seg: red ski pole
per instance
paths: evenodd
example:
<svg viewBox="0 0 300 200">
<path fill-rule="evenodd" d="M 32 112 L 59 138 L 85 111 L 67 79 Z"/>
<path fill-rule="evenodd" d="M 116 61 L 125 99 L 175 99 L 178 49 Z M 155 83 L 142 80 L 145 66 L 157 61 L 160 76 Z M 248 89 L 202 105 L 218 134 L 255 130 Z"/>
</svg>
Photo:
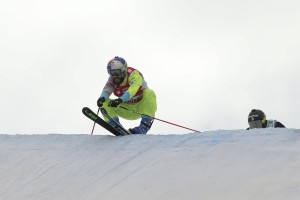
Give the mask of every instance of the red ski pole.
<svg viewBox="0 0 300 200">
<path fill-rule="evenodd" d="M 143 114 L 133 110 L 127 108 L 122 106 L 117 106 L 119 107 L 126 110 L 133 112 L 137 114 L 146 116 L 159 121 L 170 124 L 176 126 L 189 130 L 201 133 L 202 132 L 193 129 L 182 126 L 174 123 L 163 120 L 158 118 Z"/>
</svg>

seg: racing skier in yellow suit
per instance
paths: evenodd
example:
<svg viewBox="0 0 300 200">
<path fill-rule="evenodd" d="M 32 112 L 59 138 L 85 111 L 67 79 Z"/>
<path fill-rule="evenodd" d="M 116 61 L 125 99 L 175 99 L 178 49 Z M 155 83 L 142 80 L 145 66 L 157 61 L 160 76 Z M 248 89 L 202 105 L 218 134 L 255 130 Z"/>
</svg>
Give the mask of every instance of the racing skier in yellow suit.
<svg viewBox="0 0 300 200">
<path fill-rule="evenodd" d="M 157 109 L 156 100 L 156 96 L 153 90 L 147 87 L 147 83 L 144 78 L 141 72 L 131 67 L 127 67 L 127 63 L 122 57 L 116 57 L 108 62 L 107 67 L 108 74 L 110 75 L 97 102 L 98 107 L 102 107 L 106 109 L 109 116 L 115 120 L 115 121 L 119 122 L 119 117 L 129 120 L 135 120 L 141 118 L 140 125 L 128 130 L 132 134 L 146 134 L 150 129 L 153 122 L 153 118 Z M 114 121 L 110 120 L 103 116 L 106 122 L 108 122 L 112 127 L 117 127 Z M 109 99 L 112 93 L 119 98 L 115 99 Z M 145 115 L 142 115 L 136 113 L 141 113 Z M 120 107 L 122 107 L 128 108 L 126 109 Z"/>
</svg>

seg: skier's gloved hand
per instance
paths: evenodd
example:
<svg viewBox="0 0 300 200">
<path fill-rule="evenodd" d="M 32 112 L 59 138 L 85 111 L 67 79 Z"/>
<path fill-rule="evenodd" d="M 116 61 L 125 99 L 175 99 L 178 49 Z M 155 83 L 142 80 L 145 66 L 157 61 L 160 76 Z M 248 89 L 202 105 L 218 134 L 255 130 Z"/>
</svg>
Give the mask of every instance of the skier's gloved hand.
<svg viewBox="0 0 300 200">
<path fill-rule="evenodd" d="M 122 103 L 122 99 L 120 98 L 112 100 L 111 100 L 108 105 L 108 106 L 113 107 L 115 107 L 120 106 L 118 105 Z"/>
<path fill-rule="evenodd" d="M 100 97 L 97 101 L 97 105 L 98 107 L 102 107 L 104 102 L 105 102 L 105 98 L 104 97 Z"/>
</svg>

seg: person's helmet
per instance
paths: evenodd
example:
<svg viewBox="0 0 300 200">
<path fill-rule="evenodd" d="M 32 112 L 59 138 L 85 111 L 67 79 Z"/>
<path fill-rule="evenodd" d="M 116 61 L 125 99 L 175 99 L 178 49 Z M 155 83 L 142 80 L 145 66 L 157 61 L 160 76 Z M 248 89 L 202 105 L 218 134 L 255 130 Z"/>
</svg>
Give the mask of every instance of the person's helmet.
<svg viewBox="0 0 300 200">
<path fill-rule="evenodd" d="M 124 78 L 126 77 L 127 65 L 126 61 L 122 58 L 117 56 L 116 57 L 109 61 L 107 65 L 107 70 L 109 75 L 116 77 L 120 77 Z"/>
<path fill-rule="evenodd" d="M 248 123 L 250 127 L 250 129 L 257 128 L 263 128 L 264 125 L 266 121 L 266 116 L 264 112 L 260 110 L 256 109 L 252 109 L 248 116 Z"/>
</svg>

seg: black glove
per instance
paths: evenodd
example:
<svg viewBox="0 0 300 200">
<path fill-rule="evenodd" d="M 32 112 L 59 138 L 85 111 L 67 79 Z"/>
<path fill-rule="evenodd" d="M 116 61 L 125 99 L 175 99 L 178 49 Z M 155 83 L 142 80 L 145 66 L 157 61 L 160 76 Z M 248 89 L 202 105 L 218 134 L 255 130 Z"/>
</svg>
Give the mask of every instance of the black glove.
<svg viewBox="0 0 300 200">
<path fill-rule="evenodd" d="M 118 98 L 118 99 L 111 100 L 108 105 L 108 106 L 113 107 L 115 107 L 120 106 L 118 105 L 122 103 L 122 99 Z"/>
<path fill-rule="evenodd" d="M 97 103 L 98 107 L 102 107 L 104 102 L 105 102 L 105 98 L 104 97 L 100 97 L 97 101 Z"/>
</svg>

